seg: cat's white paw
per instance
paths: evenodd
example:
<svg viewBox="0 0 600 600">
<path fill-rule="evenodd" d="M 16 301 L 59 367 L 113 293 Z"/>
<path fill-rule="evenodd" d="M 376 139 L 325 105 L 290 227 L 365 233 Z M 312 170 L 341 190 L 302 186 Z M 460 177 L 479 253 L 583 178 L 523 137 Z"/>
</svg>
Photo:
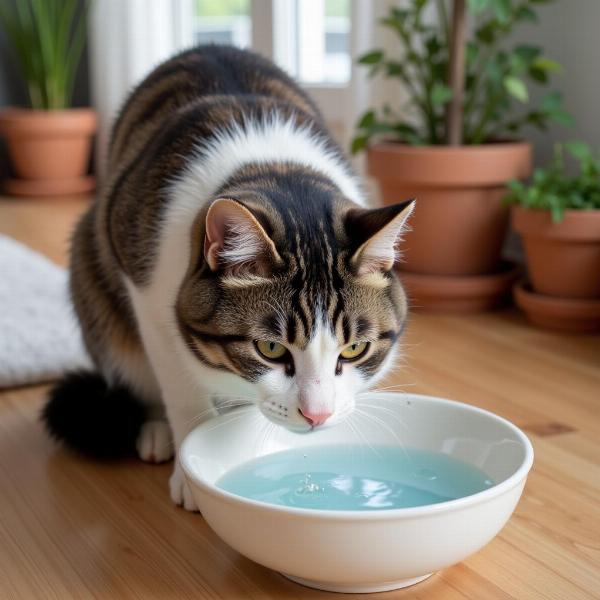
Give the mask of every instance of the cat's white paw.
<svg viewBox="0 0 600 600">
<path fill-rule="evenodd" d="M 136 442 L 136 446 L 139 457 L 146 462 L 159 463 L 170 460 L 174 454 L 174 446 L 170 427 L 167 421 L 157 420 L 155 421 L 149 421 L 143 424 Z"/>
<path fill-rule="evenodd" d="M 196 512 L 197 512 L 198 508 L 187 483 L 181 467 L 177 464 L 171 476 L 169 483 L 171 498 L 176 505 L 181 506 L 186 510 Z"/>
</svg>

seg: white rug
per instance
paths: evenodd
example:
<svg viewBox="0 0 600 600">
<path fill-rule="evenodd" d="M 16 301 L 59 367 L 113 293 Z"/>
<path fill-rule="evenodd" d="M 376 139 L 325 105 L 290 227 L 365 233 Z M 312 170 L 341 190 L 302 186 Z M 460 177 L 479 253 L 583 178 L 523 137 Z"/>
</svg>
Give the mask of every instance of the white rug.
<svg viewBox="0 0 600 600">
<path fill-rule="evenodd" d="M 67 290 L 67 272 L 39 254 L 10 238 L 0 235 L 0 388 L 49 381 L 57 378 L 65 371 L 89 366 L 90 362 L 82 344 L 80 332 Z"/>
</svg>

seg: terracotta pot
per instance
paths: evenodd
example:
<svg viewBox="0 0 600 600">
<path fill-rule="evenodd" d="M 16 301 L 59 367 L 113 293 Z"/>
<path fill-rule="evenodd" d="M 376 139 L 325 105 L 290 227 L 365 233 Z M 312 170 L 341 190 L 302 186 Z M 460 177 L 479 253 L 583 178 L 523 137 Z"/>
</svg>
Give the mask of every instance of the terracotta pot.
<svg viewBox="0 0 600 600">
<path fill-rule="evenodd" d="M 481 275 L 499 270 L 500 255 L 508 223 L 508 209 L 502 205 L 506 181 L 512 178 L 526 178 L 531 170 L 531 144 L 524 142 L 508 142 L 473 146 L 450 147 L 446 146 L 414 147 L 396 143 L 383 143 L 372 146 L 368 153 L 368 169 L 370 174 L 378 180 L 384 203 L 389 204 L 413 197 L 417 198 L 416 208 L 411 219 L 411 231 L 406 234 L 401 248 L 404 254 L 403 271 L 435 275 Z"/>
<path fill-rule="evenodd" d="M 520 282 L 514 286 L 514 297 L 517 304 L 526 314 L 528 319 L 533 323 L 541 327 L 560 331 L 579 332 L 579 333 L 600 331 L 600 300 L 591 299 L 576 299 L 555 297 L 535 293 L 525 282 Z"/>
<path fill-rule="evenodd" d="M 499 271 L 488 275 L 466 276 L 442 276 L 418 274 L 406 272 L 401 272 L 400 277 L 409 297 L 411 310 L 450 313 L 471 313 L 491 310 L 500 307 L 510 299 L 510 292 L 512 285 L 520 273 L 520 268 L 508 262 L 502 265 Z"/>
<path fill-rule="evenodd" d="M 512 211 L 512 220 L 514 228 L 522 237 L 530 276 L 534 291 L 544 295 L 564 298 L 587 299 L 600 299 L 600 210 L 567 210 L 561 223 L 552 223 L 550 212 L 543 210 L 531 210 L 516 205 Z"/>
<path fill-rule="evenodd" d="M 96 129 L 96 116 L 94 110 L 87 108 L 81 108 L 61 110 L 37 110 L 17 108 L 9 108 L 0 112 L 0 134 L 7 139 L 11 161 L 15 172 L 19 177 L 29 180 L 74 180 L 84 175 L 88 168 L 92 137 Z"/>
</svg>

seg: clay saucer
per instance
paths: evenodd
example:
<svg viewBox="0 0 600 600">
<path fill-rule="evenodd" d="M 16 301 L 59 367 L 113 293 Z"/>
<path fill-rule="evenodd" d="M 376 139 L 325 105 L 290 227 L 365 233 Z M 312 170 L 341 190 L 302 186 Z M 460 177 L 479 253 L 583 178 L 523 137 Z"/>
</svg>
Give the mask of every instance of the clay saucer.
<svg viewBox="0 0 600 600">
<path fill-rule="evenodd" d="M 511 262 L 504 262 L 497 272 L 485 275 L 467 276 L 444 276 L 420 274 L 402 271 L 398 273 L 410 299 L 412 309 L 417 310 L 454 313 L 469 313 L 485 311 L 502 306 L 510 297 L 510 290 L 513 283 L 520 273 L 520 267 Z"/>
<path fill-rule="evenodd" d="M 513 291 L 516 304 L 524 311 L 531 322 L 541 327 L 570 332 L 587 332 L 600 331 L 600 300 L 562 298 L 538 294 L 533 291 L 528 283 L 521 281 L 514 285 Z"/>
<path fill-rule="evenodd" d="M 38 197 L 47 196 L 69 195 L 80 194 L 93 191 L 95 187 L 95 178 L 90 176 L 86 176 L 69 179 L 47 179 L 43 180 L 27 179 L 7 179 L 2 182 L 3 191 L 9 195 Z"/>
</svg>

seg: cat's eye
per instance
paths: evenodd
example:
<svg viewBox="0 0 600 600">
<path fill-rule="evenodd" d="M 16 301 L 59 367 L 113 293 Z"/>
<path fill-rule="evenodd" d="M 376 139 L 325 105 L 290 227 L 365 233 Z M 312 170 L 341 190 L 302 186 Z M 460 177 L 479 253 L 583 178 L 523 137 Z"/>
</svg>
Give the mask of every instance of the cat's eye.
<svg viewBox="0 0 600 600">
<path fill-rule="evenodd" d="M 339 357 L 344 360 L 356 360 L 366 352 L 369 346 L 369 342 L 356 342 L 343 349 Z"/>
<path fill-rule="evenodd" d="M 258 351 L 264 358 L 274 361 L 283 358 L 288 352 L 285 346 L 277 342 L 271 341 L 264 341 L 256 341 L 255 344 Z"/>
</svg>

